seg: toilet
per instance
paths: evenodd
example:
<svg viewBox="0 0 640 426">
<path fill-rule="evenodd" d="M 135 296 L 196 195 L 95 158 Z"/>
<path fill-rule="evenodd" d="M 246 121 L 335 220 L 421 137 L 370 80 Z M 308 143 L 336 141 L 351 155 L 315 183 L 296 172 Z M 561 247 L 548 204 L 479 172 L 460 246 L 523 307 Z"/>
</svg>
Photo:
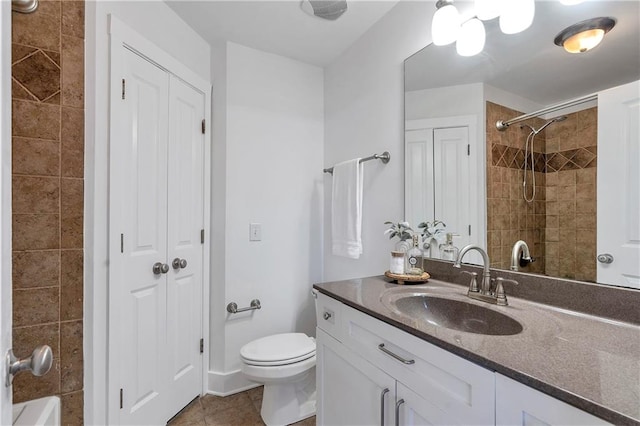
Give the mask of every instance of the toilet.
<svg viewBox="0 0 640 426">
<path fill-rule="evenodd" d="M 315 380 L 316 348 L 315 339 L 302 333 L 283 333 L 260 338 L 243 346 L 240 351 L 243 373 L 249 380 L 264 384 L 263 396 L 261 410 L 261 417 L 267 426 L 292 424 L 316 414 L 316 385 Z"/>
</svg>

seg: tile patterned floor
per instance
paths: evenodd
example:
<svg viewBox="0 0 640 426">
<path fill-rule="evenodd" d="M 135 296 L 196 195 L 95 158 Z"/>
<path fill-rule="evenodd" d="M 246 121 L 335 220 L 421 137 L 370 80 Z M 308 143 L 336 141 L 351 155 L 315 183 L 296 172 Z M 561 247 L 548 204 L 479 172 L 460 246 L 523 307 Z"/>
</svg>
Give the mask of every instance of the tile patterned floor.
<svg viewBox="0 0 640 426">
<path fill-rule="evenodd" d="M 167 426 L 265 426 L 260 416 L 260 410 L 263 387 L 258 387 L 253 389 L 226 397 L 207 395 L 194 400 L 169 422 Z M 294 424 L 298 426 L 315 426 L 315 416 Z"/>
</svg>

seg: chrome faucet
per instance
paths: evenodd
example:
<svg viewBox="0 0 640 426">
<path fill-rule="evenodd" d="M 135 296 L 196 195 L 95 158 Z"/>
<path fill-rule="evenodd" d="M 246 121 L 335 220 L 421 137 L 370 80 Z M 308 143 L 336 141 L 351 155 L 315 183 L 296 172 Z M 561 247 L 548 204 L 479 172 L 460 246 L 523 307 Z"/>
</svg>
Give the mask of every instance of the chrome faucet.
<svg viewBox="0 0 640 426">
<path fill-rule="evenodd" d="M 525 266 L 534 261 L 530 254 L 529 248 L 526 242 L 522 240 L 518 240 L 514 245 L 512 250 L 511 263 L 510 269 L 514 271 L 518 271 L 520 266 Z"/>
<path fill-rule="evenodd" d="M 480 285 L 479 292 L 481 294 L 489 294 L 490 292 L 491 279 L 490 272 L 490 263 L 488 255 L 485 250 L 480 247 L 476 245 L 467 245 L 461 249 L 456 260 L 453 265 L 453 267 L 460 268 L 461 266 L 461 261 L 464 255 L 471 250 L 477 250 L 483 258 L 484 267 L 482 280 Z"/>
<path fill-rule="evenodd" d="M 518 285 L 517 281 L 500 278 L 496 278 L 496 284 L 495 291 L 492 291 L 491 286 L 492 281 L 490 273 L 490 263 L 489 258 L 485 250 L 476 245 L 468 245 L 461 249 L 453 265 L 455 268 L 461 268 L 461 260 L 466 253 L 471 250 L 475 250 L 479 252 L 483 259 L 483 276 L 479 288 L 476 281 L 477 273 L 470 273 L 463 271 L 471 275 L 472 279 L 467 294 L 468 297 L 486 302 L 504 306 L 508 305 L 508 303 L 504 289 L 503 282 L 509 282 Z"/>
</svg>

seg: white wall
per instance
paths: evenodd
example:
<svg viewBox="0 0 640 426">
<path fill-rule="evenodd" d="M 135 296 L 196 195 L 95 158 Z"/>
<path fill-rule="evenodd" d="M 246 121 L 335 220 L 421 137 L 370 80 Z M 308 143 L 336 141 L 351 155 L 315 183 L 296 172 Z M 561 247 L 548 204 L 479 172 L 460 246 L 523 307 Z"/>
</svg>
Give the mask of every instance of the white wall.
<svg viewBox="0 0 640 426">
<path fill-rule="evenodd" d="M 405 92 L 405 120 L 428 119 L 467 115 L 474 115 L 478 117 L 479 122 L 484 119 L 483 83 L 469 84 L 429 89 Z M 460 99 L 465 99 L 465 102 L 460 102 Z"/>
<path fill-rule="evenodd" d="M 338 257 L 331 254 L 330 233 L 330 223 L 327 219 L 324 234 L 324 280 L 334 280 L 382 274 L 389 266 L 389 252 L 393 245 L 383 233 L 386 228 L 384 221 L 399 221 L 403 219 L 404 207 L 404 132 L 403 60 L 430 43 L 430 24 L 435 8 L 433 2 L 400 2 L 353 45 L 334 63 L 325 69 L 325 168 L 347 159 L 367 156 L 387 150 L 391 153 L 391 160 L 386 166 L 378 161 L 366 162 L 363 207 L 363 255 L 357 260 Z M 325 175 L 325 217 L 330 218 L 331 198 L 331 175 Z"/>
<path fill-rule="evenodd" d="M 210 49 L 208 44 L 189 27 L 164 2 L 150 1 L 137 2 L 87 1 L 85 15 L 85 94 L 85 214 L 84 233 L 85 237 L 84 312 L 84 343 L 85 361 L 84 365 L 85 419 L 86 424 L 107 424 L 106 398 L 107 382 L 106 366 L 107 340 L 107 276 L 108 248 L 107 243 L 108 175 L 109 87 L 109 52 L 108 15 L 112 14 L 206 80 L 210 80 Z"/>
<path fill-rule="evenodd" d="M 222 295 L 220 286 L 224 286 L 224 305 L 235 301 L 241 308 L 257 297 L 263 308 L 252 313 L 228 314 L 217 300 L 212 308 L 212 344 L 224 347 L 224 359 L 212 359 L 209 385 L 212 393 L 227 394 L 250 384 L 240 374 L 239 350 L 243 345 L 256 338 L 276 333 L 298 331 L 313 335 L 315 326 L 314 305 L 310 292 L 312 284 L 322 279 L 323 133 L 323 72 L 320 68 L 232 43 L 226 43 L 226 146 L 220 147 L 225 139 L 216 138 L 214 150 L 226 156 L 226 174 L 220 177 L 220 171 L 214 171 L 214 178 L 226 180 L 224 223 L 214 223 L 212 227 L 224 227 L 224 253 L 213 253 L 224 258 L 224 274 L 213 283 L 215 293 Z M 249 242 L 249 223 L 260 223 L 262 227 L 262 242 Z M 214 57 L 224 57 L 224 49 L 214 49 Z M 225 336 L 218 336 L 222 323 Z M 219 83 L 214 77 L 214 95 Z M 222 199 L 215 193 L 215 200 Z M 214 100 L 214 116 L 217 109 Z"/>
</svg>

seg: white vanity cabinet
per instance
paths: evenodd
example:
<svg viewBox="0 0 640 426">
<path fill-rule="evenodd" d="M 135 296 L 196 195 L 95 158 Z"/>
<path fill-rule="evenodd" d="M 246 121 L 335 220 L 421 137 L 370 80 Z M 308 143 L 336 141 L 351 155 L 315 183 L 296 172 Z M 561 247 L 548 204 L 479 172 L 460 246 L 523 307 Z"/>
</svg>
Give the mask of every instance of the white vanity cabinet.
<svg viewBox="0 0 640 426">
<path fill-rule="evenodd" d="M 493 372 L 485 369 L 359 311 L 320 294 L 318 298 L 317 363 L 317 424 L 322 425 L 350 425 L 361 424 L 372 425 L 381 424 L 390 425 L 445 424 L 450 425 L 495 424 L 495 393 Z"/>
<path fill-rule="evenodd" d="M 603 420 L 518 382 L 496 373 L 496 425 L 542 426 L 549 425 L 578 425 L 582 426 L 593 425 L 611 425 Z"/>
</svg>

